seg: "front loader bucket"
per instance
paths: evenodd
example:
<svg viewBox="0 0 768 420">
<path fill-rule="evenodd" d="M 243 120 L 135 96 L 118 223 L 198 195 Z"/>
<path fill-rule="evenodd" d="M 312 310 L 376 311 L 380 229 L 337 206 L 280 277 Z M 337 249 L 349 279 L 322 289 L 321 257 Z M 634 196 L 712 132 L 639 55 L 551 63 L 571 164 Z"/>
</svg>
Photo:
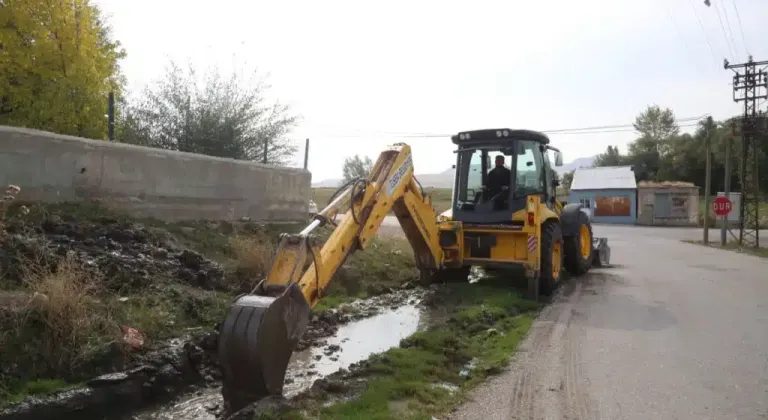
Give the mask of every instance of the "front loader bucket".
<svg viewBox="0 0 768 420">
<path fill-rule="evenodd" d="M 593 239 L 593 256 L 592 265 L 596 267 L 608 266 L 610 263 L 610 249 L 607 238 L 603 237 L 597 237 Z"/>
<path fill-rule="evenodd" d="M 285 374 L 293 351 L 308 325 L 311 310 L 297 284 L 292 283 L 287 286 L 258 286 L 257 290 L 272 289 L 272 293 L 262 292 L 238 298 L 232 306 L 228 315 L 221 327 L 218 346 L 218 350 L 223 376 L 222 393 L 227 413 L 233 413 L 266 396 L 282 394 Z"/>
</svg>

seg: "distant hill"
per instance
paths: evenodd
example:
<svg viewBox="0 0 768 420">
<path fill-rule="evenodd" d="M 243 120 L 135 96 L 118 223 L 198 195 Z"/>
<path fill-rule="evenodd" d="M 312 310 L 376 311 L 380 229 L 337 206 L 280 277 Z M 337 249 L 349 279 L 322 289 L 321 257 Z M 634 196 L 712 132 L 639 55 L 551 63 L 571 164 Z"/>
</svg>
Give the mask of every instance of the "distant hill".
<svg viewBox="0 0 768 420">
<path fill-rule="evenodd" d="M 452 188 L 454 179 L 454 169 L 450 168 L 440 173 L 434 174 L 417 174 L 416 177 L 423 187 L 440 188 Z M 559 174 L 563 174 L 579 168 L 592 166 L 596 156 L 578 158 L 571 162 L 567 163 L 560 167 L 555 168 Z M 312 188 L 333 188 L 341 185 L 341 179 L 326 179 L 312 184 Z"/>
<path fill-rule="evenodd" d="M 592 167 L 597 156 L 597 155 L 593 156 L 578 158 L 568 163 L 564 163 L 564 165 L 560 167 L 555 168 L 558 173 L 562 175 L 563 174 L 572 171 L 576 169 L 583 168 Z"/>
</svg>

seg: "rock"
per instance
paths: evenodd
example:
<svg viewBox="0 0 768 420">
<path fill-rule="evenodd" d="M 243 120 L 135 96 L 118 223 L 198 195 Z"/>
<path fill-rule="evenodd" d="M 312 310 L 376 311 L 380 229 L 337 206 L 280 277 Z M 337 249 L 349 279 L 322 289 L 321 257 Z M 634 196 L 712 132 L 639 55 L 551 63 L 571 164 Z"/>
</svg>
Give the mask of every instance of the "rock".
<svg viewBox="0 0 768 420">
<path fill-rule="evenodd" d="M 287 411 L 292 407 L 287 402 L 283 397 L 273 396 L 264 398 L 237 411 L 231 415 L 224 418 L 227 420 L 250 420 L 264 417 L 270 415 L 278 415 Z"/>
<path fill-rule="evenodd" d="M 324 378 L 319 379 L 315 380 L 311 388 L 312 392 L 316 392 L 337 393 L 341 392 L 345 389 L 344 385 L 342 381 L 332 379 Z"/>
<path fill-rule="evenodd" d="M 178 259 L 183 266 L 191 270 L 197 271 L 202 267 L 203 257 L 198 253 L 187 249 L 182 252 L 178 257 Z"/>
</svg>

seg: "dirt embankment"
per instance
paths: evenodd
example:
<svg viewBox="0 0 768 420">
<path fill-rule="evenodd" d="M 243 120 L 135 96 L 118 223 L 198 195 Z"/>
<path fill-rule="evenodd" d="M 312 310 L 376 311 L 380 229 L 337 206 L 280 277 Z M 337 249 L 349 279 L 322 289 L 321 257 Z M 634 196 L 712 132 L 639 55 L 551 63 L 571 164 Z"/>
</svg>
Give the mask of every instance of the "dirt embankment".
<svg viewBox="0 0 768 420">
<path fill-rule="evenodd" d="M 0 211 L 0 398 L 0 417 L 56 418 L 85 405 L 93 410 L 78 411 L 79 418 L 103 416 L 103 411 L 159 402 L 194 386 L 215 386 L 220 378 L 215 355 L 216 329 L 234 295 L 251 289 L 264 275 L 276 245 L 278 232 L 293 231 L 300 226 L 267 227 L 249 223 L 215 223 L 203 222 L 171 224 L 150 220 L 135 220 L 95 205 L 43 205 L 4 202 Z M 328 309 L 352 299 L 386 293 L 416 279 L 412 258 L 399 244 L 388 240 L 378 243 L 365 253 L 355 254 L 339 271 L 299 348 L 306 348 L 333 334 L 339 325 L 366 314 L 365 310 L 343 312 Z"/>
</svg>

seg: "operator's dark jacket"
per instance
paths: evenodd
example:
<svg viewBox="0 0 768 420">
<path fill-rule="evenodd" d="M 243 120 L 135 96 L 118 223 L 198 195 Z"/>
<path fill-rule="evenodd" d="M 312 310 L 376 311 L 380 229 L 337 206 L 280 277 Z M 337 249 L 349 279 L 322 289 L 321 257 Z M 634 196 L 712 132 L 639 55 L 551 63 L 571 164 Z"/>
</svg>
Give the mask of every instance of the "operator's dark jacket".
<svg viewBox="0 0 768 420">
<path fill-rule="evenodd" d="M 493 196 L 497 194 L 501 191 L 502 186 L 509 186 L 511 179 L 511 171 L 505 167 L 501 166 L 497 166 L 488 173 L 488 187 L 490 195 Z"/>
</svg>

